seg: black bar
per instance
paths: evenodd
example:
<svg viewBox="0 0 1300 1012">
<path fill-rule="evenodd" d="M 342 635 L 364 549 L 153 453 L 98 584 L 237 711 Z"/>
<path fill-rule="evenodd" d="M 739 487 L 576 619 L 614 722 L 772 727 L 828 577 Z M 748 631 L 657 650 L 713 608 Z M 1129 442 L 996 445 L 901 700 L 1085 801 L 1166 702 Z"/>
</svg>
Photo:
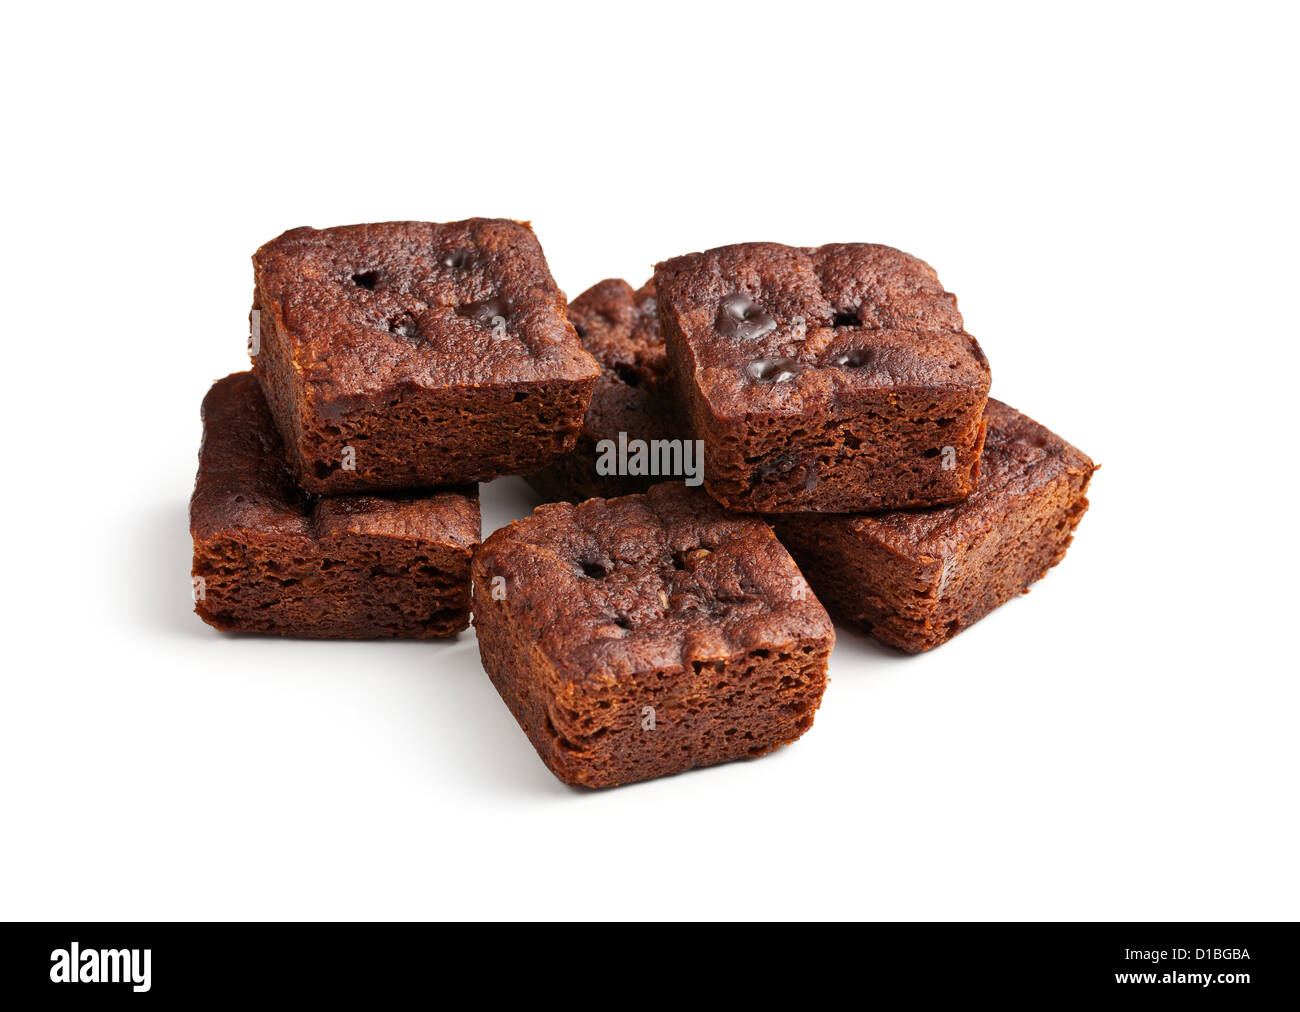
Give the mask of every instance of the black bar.
<svg viewBox="0 0 1300 1012">
<path fill-rule="evenodd" d="M 1288 998 L 1297 992 L 1295 924 L 1171 923 L 1065 923 L 769 925 L 765 924 L 526 924 L 504 925 L 265 923 L 13 923 L 4 925 L 0 961 L 1 993 L 39 1000 L 127 998 L 134 1002 L 262 997 L 386 1000 L 414 993 L 452 1002 L 463 987 L 494 1003 L 510 986 L 532 987 L 538 997 L 568 1001 L 567 986 L 590 998 L 603 994 L 610 1000 L 677 1002 L 695 998 L 700 984 L 735 998 L 749 993 L 775 1000 L 786 988 L 812 996 L 831 984 L 862 997 L 896 992 L 911 996 L 1106 997 L 1141 1001 L 1211 997 L 1216 1003 Z M 78 979 L 66 979 L 76 943 Z M 149 953 L 147 991 L 144 987 L 144 951 Z M 117 982 L 86 979 L 117 975 Z"/>
</svg>

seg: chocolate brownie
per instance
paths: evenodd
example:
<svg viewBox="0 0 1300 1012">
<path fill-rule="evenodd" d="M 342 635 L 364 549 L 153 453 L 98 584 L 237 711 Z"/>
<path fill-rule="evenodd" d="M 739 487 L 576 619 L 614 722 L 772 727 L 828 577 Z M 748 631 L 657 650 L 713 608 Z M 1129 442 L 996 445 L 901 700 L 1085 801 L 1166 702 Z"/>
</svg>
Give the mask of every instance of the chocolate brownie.
<svg viewBox="0 0 1300 1012">
<path fill-rule="evenodd" d="M 801 736 L 811 726 L 826 683 L 826 666 L 834 638 L 831 622 L 786 551 L 761 519 L 725 514 L 701 490 L 663 482 L 642 495 L 546 505 L 487 538 L 474 560 L 474 621 L 485 670 L 546 764 L 564 783 L 594 787 L 613 786 L 768 752 Z"/>
<path fill-rule="evenodd" d="M 594 497 L 611 497 L 642 492 L 664 478 L 649 471 L 662 471 L 660 455 L 646 453 L 642 459 L 624 453 L 625 470 L 647 473 L 617 473 L 608 467 L 621 441 L 625 447 L 640 439 L 650 448 L 654 441 L 683 440 L 686 436 L 675 419 L 667 376 L 667 359 L 658 324 L 654 286 L 651 281 L 636 291 L 622 279 L 605 279 L 570 302 L 567 314 L 584 345 L 600 364 L 601 371 L 575 447 L 544 470 L 526 479 L 537 491 L 550 500 L 580 501 Z"/>
<path fill-rule="evenodd" d="M 1088 503 L 1085 493 L 1096 465 L 1079 450 L 1017 411 L 991 398 L 987 408 L 988 428 L 977 491 L 960 504 L 921 510 L 904 510 L 864 516 L 801 514 L 773 518 L 777 532 L 837 621 L 863 630 L 886 644 L 911 652 L 926 651 L 951 637 L 1029 587 L 1062 559 Z"/>
<path fill-rule="evenodd" d="M 285 463 L 282 442 L 253 374 L 244 371 L 216 382 L 203 401 L 204 434 L 190 516 L 196 613 L 218 629 L 312 637 L 370 638 L 395 636 L 425 638 L 449 636 L 468 625 L 470 559 L 481 535 L 477 488 L 382 495 L 319 497 L 299 491 Z"/>
<path fill-rule="evenodd" d="M 944 290 L 931 266 L 896 249 L 872 244 L 839 244 L 800 249 L 771 243 L 747 243 L 679 257 L 659 265 L 655 274 L 660 320 L 674 378 L 689 428 L 705 443 L 705 488 L 729 508 L 766 512 L 854 512 L 959 501 L 973 491 L 984 433 L 982 418 L 990 383 L 989 365 L 975 339 L 965 332 L 955 297 Z"/>
<path fill-rule="evenodd" d="M 475 219 L 447 224 L 404 222 L 288 231 L 254 254 L 254 365 L 302 488 L 320 493 L 462 483 L 536 471 L 573 446 L 599 370 L 564 317 L 565 298 L 553 280 L 536 237 L 527 224 L 497 219 Z"/>
</svg>

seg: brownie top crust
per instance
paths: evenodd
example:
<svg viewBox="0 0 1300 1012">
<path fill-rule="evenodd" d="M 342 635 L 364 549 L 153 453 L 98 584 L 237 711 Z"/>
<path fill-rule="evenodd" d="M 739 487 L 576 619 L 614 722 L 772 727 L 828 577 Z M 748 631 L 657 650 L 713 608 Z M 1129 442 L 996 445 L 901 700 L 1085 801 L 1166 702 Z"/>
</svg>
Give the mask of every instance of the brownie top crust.
<svg viewBox="0 0 1300 1012">
<path fill-rule="evenodd" d="M 987 429 L 977 487 L 965 501 L 951 506 L 898 510 L 859 516 L 834 518 L 904 555 L 946 558 L 993 526 L 1022 500 L 1029 501 L 1043 488 L 1063 477 L 1087 481 L 1097 466 L 1085 454 L 1038 423 L 1005 404 L 990 398 L 986 408 Z"/>
<path fill-rule="evenodd" d="M 307 545 L 325 538 L 350 535 L 373 537 L 415 538 L 470 552 L 479 540 L 480 523 L 477 487 L 436 490 L 415 490 L 393 495 L 314 496 L 299 490 L 285 461 L 282 442 L 256 379 L 249 371 L 228 376 L 214 384 L 202 403 L 203 433 L 196 484 L 190 506 L 191 532 L 198 541 L 227 536 L 245 540 L 254 536 Z"/>
<path fill-rule="evenodd" d="M 990 377 L 988 363 L 974 338 L 965 333 L 954 295 L 944 290 L 935 271 L 925 262 L 888 246 L 856 243 L 800 248 L 771 243 L 744 243 L 674 258 L 658 265 L 655 274 L 662 323 L 682 335 L 697 384 L 715 414 L 737 418 L 758 409 L 790 415 L 856 390 L 914 388 L 988 388 Z"/>
<path fill-rule="evenodd" d="M 584 431 L 592 440 L 615 439 L 620 431 L 642 438 L 670 438 L 675 435 L 666 383 L 668 366 L 658 322 L 655 289 L 652 280 L 635 291 L 627 281 L 609 278 L 586 290 L 569 304 L 567 314 L 585 348 L 597 359 L 601 370 L 584 423 Z"/>
<path fill-rule="evenodd" d="M 761 519 L 723 512 L 703 492 L 664 482 L 641 495 L 538 506 L 533 515 L 499 530 L 486 540 L 474 560 L 478 581 L 488 584 L 500 575 L 508 608 L 517 625 L 532 632 L 541 651 L 566 680 L 609 682 L 650 670 L 680 670 L 692 663 L 725 659 L 753 649 L 789 647 L 794 641 L 833 639 L 831 622 L 785 549 Z"/>
<path fill-rule="evenodd" d="M 263 246 L 253 255 L 256 309 L 274 314 L 274 325 L 290 340 L 301 376 L 327 401 L 375 395 L 405 388 L 439 390 L 447 387 L 593 378 L 598 370 L 564 316 L 565 298 L 553 280 L 536 236 L 525 222 L 478 218 L 454 223 L 394 222 L 318 229 L 297 227 Z"/>
</svg>

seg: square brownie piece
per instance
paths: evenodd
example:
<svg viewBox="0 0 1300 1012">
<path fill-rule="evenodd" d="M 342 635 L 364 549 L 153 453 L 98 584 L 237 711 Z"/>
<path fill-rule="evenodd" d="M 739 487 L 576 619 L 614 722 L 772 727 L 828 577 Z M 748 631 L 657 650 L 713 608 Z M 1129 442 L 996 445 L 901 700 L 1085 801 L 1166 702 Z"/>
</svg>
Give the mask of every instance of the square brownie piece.
<svg viewBox="0 0 1300 1012">
<path fill-rule="evenodd" d="M 299 491 L 285 463 L 282 443 L 256 379 L 247 371 L 227 377 L 214 385 L 203 401 L 204 433 L 195 488 L 190 507 L 196 613 L 218 629 L 319 638 L 446 637 L 468 626 L 470 559 L 481 535 L 477 489 L 413 491 L 401 494 L 319 497 Z"/>
<path fill-rule="evenodd" d="M 1088 504 L 1085 493 L 1096 466 L 1087 456 L 1037 423 L 999 401 L 988 400 L 988 426 L 977 490 L 960 504 L 923 510 L 906 510 L 861 516 L 803 514 L 774 517 L 777 534 L 790 550 L 835 619 L 902 650 L 916 652 L 932 649 L 1023 591 L 1062 560 Z"/>
<path fill-rule="evenodd" d="M 830 620 L 784 548 L 761 519 L 726 514 L 700 490 L 663 482 L 642 495 L 542 505 L 531 515 L 493 533 L 476 554 L 473 570 L 474 622 L 485 670 L 547 766 L 566 784 L 599 787 L 623 784 L 768 752 L 798 738 L 811 726 L 826 683 L 826 664 L 835 638 Z"/>
<path fill-rule="evenodd" d="M 659 265 L 655 274 L 659 315 L 673 374 L 688 425 L 705 444 L 705 488 L 728 508 L 766 512 L 853 512 L 956 502 L 973 491 L 983 438 L 983 413 L 990 384 L 989 364 L 974 338 L 965 332 L 955 297 L 943 289 L 934 270 L 922 261 L 887 246 L 857 243 L 798 248 L 769 243 L 747 243 L 679 257 Z"/>
<path fill-rule="evenodd" d="M 687 462 L 682 454 L 648 452 L 639 458 L 635 452 L 624 455 L 625 473 L 610 470 L 611 448 L 634 446 L 640 440 L 649 449 L 675 439 L 686 453 L 688 434 L 677 420 L 667 373 L 667 356 L 660 334 L 653 281 L 635 290 L 625 280 L 608 278 L 571 301 L 566 312 L 585 348 L 597 359 L 601 370 L 574 449 L 526 480 L 546 499 L 578 502 L 593 497 L 612 497 L 643 492 L 665 478 L 665 467 Z"/>
<path fill-rule="evenodd" d="M 447 224 L 400 222 L 288 231 L 254 254 L 254 365 L 302 488 L 320 493 L 465 483 L 536 471 L 573 446 L 599 370 L 564 316 L 565 298 L 553 280 L 536 237 L 527 224 L 499 219 L 475 219 Z"/>
</svg>

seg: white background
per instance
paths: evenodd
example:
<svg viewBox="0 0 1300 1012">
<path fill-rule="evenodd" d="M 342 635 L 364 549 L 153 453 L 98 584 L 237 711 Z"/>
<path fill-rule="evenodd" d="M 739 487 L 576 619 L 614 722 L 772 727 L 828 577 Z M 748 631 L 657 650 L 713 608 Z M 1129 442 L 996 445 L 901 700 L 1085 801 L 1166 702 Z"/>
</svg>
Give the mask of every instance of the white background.
<svg viewBox="0 0 1300 1012">
<path fill-rule="evenodd" d="M 22 6 L 7 13 L 0 70 L 5 86 L 4 662 L 0 723 L 0 916 L 15 918 L 1283 918 L 1300 916 L 1297 852 L 1296 475 L 1296 17 L 1282 5 L 875 6 L 798 4 L 215 4 L 196 9 Z M 253 248 L 291 226 L 477 215 L 531 219 L 561 286 L 572 296 L 607 275 L 642 283 L 657 259 L 733 241 L 884 241 L 934 263 L 992 361 L 995 391 L 1099 460 L 1090 511 L 1065 562 L 1025 596 L 926 657 L 905 658 L 841 630 L 816 727 L 772 757 L 594 794 L 566 789 L 543 767 L 481 670 L 472 632 L 448 643 L 301 642 L 219 635 L 191 614 L 187 517 L 203 395 L 212 380 L 243 367 Z M 513 478 L 485 489 L 485 532 L 530 510 L 530 492 Z"/>
</svg>

